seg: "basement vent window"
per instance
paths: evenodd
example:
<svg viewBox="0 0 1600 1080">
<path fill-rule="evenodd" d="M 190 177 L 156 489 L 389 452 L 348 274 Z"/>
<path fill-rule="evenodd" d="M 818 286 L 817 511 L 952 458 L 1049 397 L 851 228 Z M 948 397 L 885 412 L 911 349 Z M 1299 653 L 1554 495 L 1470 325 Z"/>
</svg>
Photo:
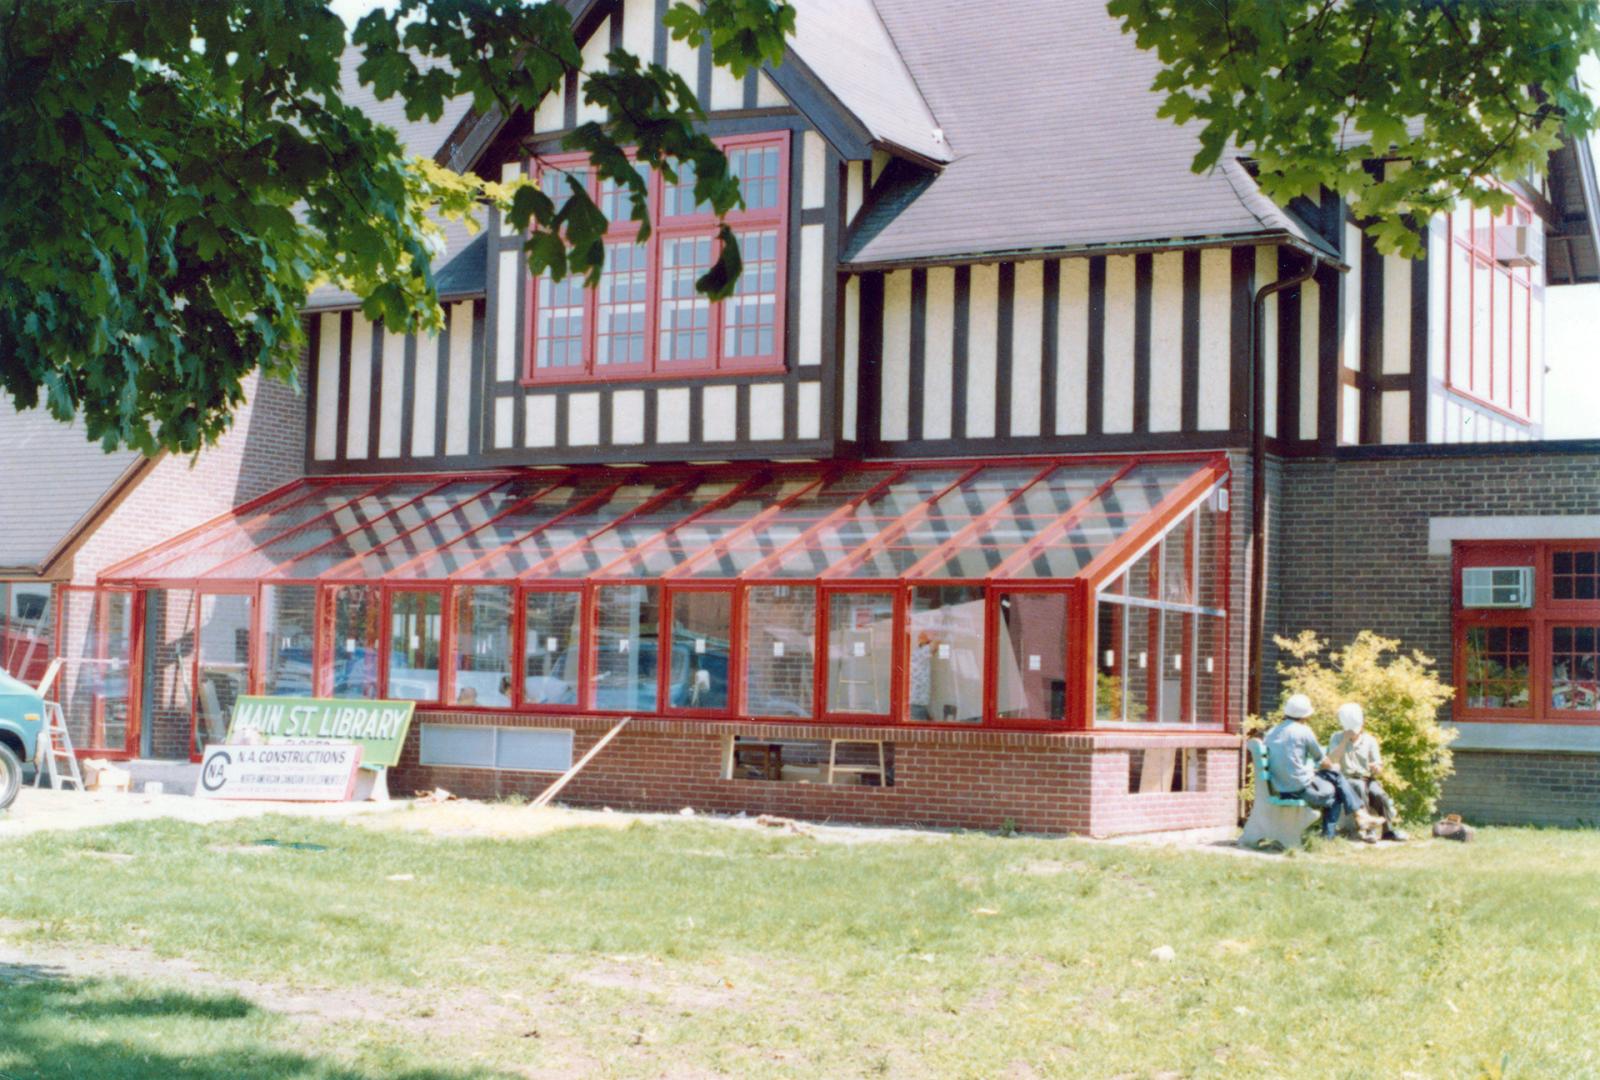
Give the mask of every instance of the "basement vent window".
<svg viewBox="0 0 1600 1080">
<path fill-rule="evenodd" d="M 1174 747 L 1129 752 L 1129 794 L 1142 794 L 1202 791 L 1204 787 L 1200 765 L 1199 751 L 1192 749 L 1183 749 Z"/>
<path fill-rule="evenodd" d="M 894 744 L 889 742 L 844 740 L 771 740 L 741 736 L 729 736 L 725 742 L 723 778 L 730 779 L 849 786 L 890 787 L 894 785 Z"/>
<path fill-rule="evenodd" d="M 510 771 L 565 772 L 573 762 L 573 732 L 568 730 L 471 725 L 421 724 L 420 761 L 421 765 L 500 769 Z"/>
</svg>

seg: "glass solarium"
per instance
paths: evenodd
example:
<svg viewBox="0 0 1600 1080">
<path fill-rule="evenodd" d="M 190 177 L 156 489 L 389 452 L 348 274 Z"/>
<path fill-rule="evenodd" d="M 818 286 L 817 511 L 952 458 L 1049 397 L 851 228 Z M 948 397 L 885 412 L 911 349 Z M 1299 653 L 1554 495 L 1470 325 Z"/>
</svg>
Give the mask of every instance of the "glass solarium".
<svg viewBox="0 0 1600 1080">
<path fill-rule="evenodd" d="M 1227 482 L 1227 459 L 1217 455 L 497 471 L 440 477 L 310 479 L 290 485 L 107 571 L 102 586 L 257 595 L 255 607 L 300 589 L 315 631 L 307 677 L 318 694 L 338 688 L 333 634 L 359 598 L 373 627 L 407 624 L 424 601 L 439 634 L 427 642 L 428 656 L 457 656 L 425 694 L 452 706 L 941 724 L 1071 727 L 1103 722 L 1210 723 L 1202 707 L 1222 696 L 1195 675 L 1217 672 L 1226 635 L 1206 620 L 1222 616 L 1227 546 L 1215 495 Z M 415 665 L 414 633 L 377 635 L 401 645 L 373 645 L 365 686 L 385 694 Z M 273 650 L 252 641 L 252 688 L 272 691 Z M 1165 657 L 1167 686 L 1143 683 L 1135 658 Z M 1159 584 L 1133 588 L 1131 573 L 1155 558 L 1163 561 Z"/>
</svg>

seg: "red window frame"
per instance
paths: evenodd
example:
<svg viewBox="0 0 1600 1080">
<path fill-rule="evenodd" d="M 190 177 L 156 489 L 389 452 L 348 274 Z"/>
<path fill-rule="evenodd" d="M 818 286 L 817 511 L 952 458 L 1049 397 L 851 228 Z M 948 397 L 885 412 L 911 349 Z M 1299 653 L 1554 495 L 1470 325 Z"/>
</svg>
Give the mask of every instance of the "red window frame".
<svg viewBox="0 0 1600 1080">
<path fill-rule="evenodd" d="M 1457 722 L 1506 722 L 1560 724 L 1600 724 L 1600 709 L 1556 709 L 1552 702 L 1554 671 L 1552 631 L 1565 627 L 1600 627 L 1600 600 L 1554 600 L 1553 567 L 1557 553 L 1584 552 L 1600 556 L 1600 540 L 1573 539 L 1514 542 L 1456 542 L 1453 553 L 1453 668 L 1456 696 L 1452 711 Z M 1526 628 L 1529 632 L 1529 701 L 1525 707 L 1477 708 L 1469 706 L 1466 660 L 1468 630 L 1482 627 Z M 1488 566 L 1532 566 L 1534 570 L 1534 604 L 1526 609 L 1467 609 L 1462 607 L 1462 571 L 1468 568 Z"/>
<path fill-rule="evenodd" d="M 646 244 L 646 286 L 645 359 L 637 364 L 598 363 L 598 289 L 584 288 L 583 362 L 581 367 L 538 368 L 538 276 L 528 273 L 525 284 L 527 319 L 523 336 L 524 354 L 522 384 L 539 386 L 734 373 L 763 373 L 784 371 L 789 213 L 790 133 L 770 132 L 722 137 L 714 140 L 725 153 L 740 149 L 774 147 L 778 152 L 778 201 L 776 207 L 732 210 L 720 221 L 713 212 L 669 216 L 664 213 L 666 185 L 662 174 L 652 171 L 648 181 L 652 232 Z M 660 330 L 663 243 L 675 240 L 711 238 L 713 261 L 717 256 L 716 239 L 720 225 L 725 222 L 734 232 L 776 231 L 776 250 L 773 349 L 768 355 L 728 357 L 723 326 L 728 301 L 709 303 L 707 357 L 688 361 L 661 359 Z M 529 174 L 538 183 L 546 172 L 588 165 L 584 154 L 534 156 L 528 163 Z M 613 221 L 604 237 L 607 245 L 637 239 L 639 224 L 625 217 Z M 585 187 L 591 199 L 601 205 L 598 173 L 590 169 Z M 740 246 L 748 271 L 753 253 Z"/>
<path fill-rule="evenodd" d="M 452 656 L 448 651 L 452 627 L 452 595 L 448 587 L 440 584 L 404 584 L 383 589 L 382 618 L 380 633 L 380 694 L 385 700 L 393 697 L 390 681 L 392 657 L 393 609 L 395 598 L 402 594 L 420 594 L 429 593 L 439 596 L 440 622 L 437 645 L 439 652 L 439 669 L 435 684 L 436 696 L 428 699 L 401 699 L 417 701 L 418 707 L 443 707 L 449 700 L 446 685 L 450 678 Z"/>
<path fill-rule="evenodd" d="M 1497 215 L 1470 206 L 1447 215 L 1445 362 L 1446 386 L 1452 393 L 1523 424 L 1532 421 L 1533 276 L 1530 268 L 1504 266 L 1498 261 L 1496 232 L 1500 226 L 1516 224 L 1538 227 L 1538 219 L 1528 202 L 1517 196 L 1514 205 Z M 1480 269 L 1486 270 L 1489 284 L 1487 342 L 1480 341 L 1475 316 Z M 1465 305 L 1465 343 L 1456 332 L 1455 305 Z M 1457 281 L 1457 250 L 1465 253 L 1466 281 Z M 1522 306 L 1520 333 L 1514 307 Z"/>
</svg>

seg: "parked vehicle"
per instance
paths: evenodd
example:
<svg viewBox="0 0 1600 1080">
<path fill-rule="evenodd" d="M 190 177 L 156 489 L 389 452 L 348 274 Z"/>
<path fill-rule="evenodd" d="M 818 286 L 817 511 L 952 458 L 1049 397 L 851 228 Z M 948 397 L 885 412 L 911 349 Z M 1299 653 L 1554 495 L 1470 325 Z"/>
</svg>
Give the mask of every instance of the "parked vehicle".
<svg viewBox="0 0 1600 1080">
<path fill-rule="evenodd" d="M 16 797 L 21 787 L 23 766 L 33 760 L 45 714 L 43 699 L 33 688 L 0 670 L 0 810 L 4 810 Z"/>
</svg>

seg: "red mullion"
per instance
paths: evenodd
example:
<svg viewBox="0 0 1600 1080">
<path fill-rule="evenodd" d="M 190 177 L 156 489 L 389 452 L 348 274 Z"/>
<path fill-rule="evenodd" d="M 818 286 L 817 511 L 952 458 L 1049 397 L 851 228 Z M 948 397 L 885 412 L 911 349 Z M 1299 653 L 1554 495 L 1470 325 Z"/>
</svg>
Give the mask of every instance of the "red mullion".
<svg viewBox="0 0 1600 1080">
<path fill-rule="evenodd" d="M 792 136 L 785 131 L 775 138 L 767 134 L 738 136 L 718 140 L 719 147 L 726 151 L 729 147 L 767 145 L 776 141 L 779 152 L 778 181 L 778 205 L 776 210 L 734 211 L 726 219 L 732 231 L 773 228 L 777 232 L 774 314 L 774 349 L 771 355 L 739 359 L 730 365 L 724 361 L 723 322 L 725 301 L 717 301 L 713 315 L 718 369 L 731 372 L 747 372 L 781 368 L 785 360 L 785 320 L 787 316 L 787 279 L 789 200 L 789 176 Z M 799 358 L 786 358 L 797 364 Z"/>
<path fill-rule="evenodd" d="M 193 579 L 198 581 L 217 580 L 232 580 L 218 576 L 221 570 L 281 540 L 305 531 L 330 519 L 364 499 L 382 494 L 403 481 L 397 478 L 380 480 L 372 487 L 316 517 L 256 542 L 252 547 L 228 557 L 210 567 L 206 574 Z M 340 531 L 339 536 L 346 535 L 356 529 Z"/>
<path fill-rule="evenodd" d="M 1141 516 L 1079 571 L 1077 576 L 1097 588 L 1122 568 L 1131 553 L 1146 548 L 1189 510 L 1197 505 L 1197 498 L 1228 475 L 1225 459 L 1219 458 L 1181 483 Z"/>
<path fill-rule="evenodd" d="M 1230 699 L 1233 606 L 1231 589 L 1233 556 L 1232 497 L 1233 478 L 1230 472 L 1220 486 L 1230 512 L 1217 514 L 1222 532 L 1222 542 L 1217 546 L 1222 556 L 1220 596 L 1223 611 L 1222 662 L 1222 675 L 1220 692 L 1217 697 L 1219 715 L 1214 720 L 1226 731 L 1228 727 L 1228 703 Z M 1243 730 L 1243 716 L 1241 715 L 1239 729 Z"/>
<path fill-rule="evenodd" d="M 302 496 L 287 503 L 282 509 L 289 509 L 306 501 L 322 487 L 328 486 L 337 481 L 300 478 L 281 485 L 226 512 L 188 529 L 112 564 L 100 572 L 97 577 L 106 579 L 115 578 L 129 567 L 156 553 L 167 550 L 226 522 L 239 519 L 276 499 L 285 489 L 302 484 L 308 489 Z M 247 520 L 253 522 L 271 515 L 255 514 Z M 202 550 L 217 538 L 214 538 L 194 550 Z M 166 565 L 170 558 L 156 565 Z"/>
<path fill-rule="evenodd" d="M 865 564 L 871 556 L 889 548 L 893 542 L 904 536 L 913 525 L 927 518 L 933 506 L 947 495 L 955 491 L 987 467 L 987 463 L 968 467 L 958 478 L 892 519 L 889 524 L 853 549 L 842 562 L 823 571 L 829 580 L 847 580 L 845 571 L 854 570 Z M 875 516 L 876 521 L 888 520 Z"/>
<path fill-rule="evenodd" d="M 1018 567 L 1026 564 L 1067 532 L 1069 528 L 1083 518 L 1089 506 L 1108 492 L 1122 479 L 1146 459 L 1137 457 L 1127 461 L 1090 494 L 1073 505 L 1002 561 L 990 574 L 988 580 L 998 581 L 1003 580 Z"/>
<path fill-rule="evenodd" d="M 691 474 L 689 478 L 672 485 L 646 500 L 637 507 L 614 518 L 601 527 L 586 534 L 582 538 L 562 547 L 550 556 L 530 567 L 515 577 L 517 581 L 539 580 L 545 567 L 558 565 L 561 560 L 595 538 L 685 493 L 707 478 L 709 474 L 701 472 Z M 449 577 L 456 581 L 456 576 L 484 561 L 480 558 Z M 532 536 L 536 529 L 526 535 Z"/>
<path fill-rule="evenodd" d="M 134 580 L 160 580 L 151 576 L 183 559 L 204 553 L 231 533 L 220 532 L 186 553 L 171 550 L 202 529 L 219 528 L 230 519 L 242 530 L 271 520 L 272 514 L 256 514 L 244 519 L 236 512 L 185 532 L 163 543 L 121 561 L 97 575 L 100 580 L 115 580 L 129 565 L 137 566 L 140 559 L 165 549 L 171 553 L 145 569 L 145 576 Z M 317 497 L 323 489 L 333 486 L 337 481 L 309 484 L 307 492 L 281 509 L 288 510 L 301 505 Z M 383 486 L 390 482 L 389 478 L 375 479 L 375 486 Z M 326 511 L 302 524 L 310 524 L 326 515 Z M 292 527 L 274 535 L 286 535 L 296 527 Z M 348 501 L 333 509 L 349 505 Z M 231 557 L 225 557 L 225 561 L 231 561 Z"/>
<path fill-rule="evenodd" d="M 435 546 L 397 565 L 377 580 L 384 582 L 401 582 L 407 580 L 401 572 L 478 533 L 526 507 L 534 505 L 546 495 L 576 478 L 577 472 L 568 470 L 556 473 L 554 481 L 526 498 L 514 501 L 488 519 L 445 544 Z M 616 490 L 620 482 L 560 513 L 509 543 L 501 545 L 467 562 L 456 574 L 473 568 L 486 559 L 503 551 L 522 539 L 580 509 L 590 506 L 598 499 Z M 449 574 L 446 579 L 452 578 L 455 574 Z"/>
<path fill-rule="evenodd" d="M 365 530 L 373 528 L 383 521 L 391 518 L 408 508 L 457 481 L 447 478 L 386 512 L 382 516 L 344 531 L 331 539 L 291 558 L 288 563 L 294 563 L 323 551 Z M 412 531 L 404 530 L 387 540 L 374 545 L 365 552 L 359 553 L 336 564 L 327 571 L 331 576 L 332 571 L 342 569 L 347 563 L 360 558 Z M 260 580 L 273 579 L 298 580 L 295 575 L 284 574 L 287 563 L 261 576 Z"/>
<path fill-rule="evenodd" d="M 507 476 L 458 502 L 454 502 L 444 510 L 427 518 L 416 526 L 405 530 L 362 553 L 353 556 L 316 575 L 317 580 L 342 580 L 338 574 L 353 563 L 358 564 L 367 558 L 427 528 L 439 520 L 500 488 L 511 484 L 516 477 Z M 418 497 L 425 498 L 451 483 L 461 482 L 471 478 L 464 477 L 450 480 Z M 396 569 L 416 561 L 417 556 L 397 564 Z M 386 573 L 374 579 L 363 578 L 362 580 L 381 581 L 388 577 Z M 497 512 L 482 524 L 487 524 L 499 517 Z M 429 553 L 437 550 L 440 545 L 436 545 Z M 414 499 L 407 506 L 419 501 Z M 518 505 L 525 500 L 517 500 Z"/>
<path fill-rule="evenodd" d="M 773 476 L 770 470 L 761 469 L 751 474 L 746 480 L 734 484 L 730 491 L 658 531 L 638 545 L 606 563 L 589 575 L 598 579 L 613 580 L 610 576 L 618 566 L 636 558 L 666 542 L 666 538 L 680 529 L 703 516 L 733 503 L 744 497 L 752 490 L 767 482 Z M 648 580 L 655 584 L 656 578 L 642 579 L 631 575 L 623 575 L 614 580 Z"/>
<path fill-rule="evenodd" d="M 682 563 L 666 571 L 660 576 L 664 579 L 688 579 L 688 570 L 734 550 L 734 540 L 750 536 L 757 528 L 769 523 L 801 499 L 843 474 L 843 468 L 824 469 L 812 482 L 802 487 L 790 496 L 775 503 L 699 551 L 692 554 Z"/>
</svg>

